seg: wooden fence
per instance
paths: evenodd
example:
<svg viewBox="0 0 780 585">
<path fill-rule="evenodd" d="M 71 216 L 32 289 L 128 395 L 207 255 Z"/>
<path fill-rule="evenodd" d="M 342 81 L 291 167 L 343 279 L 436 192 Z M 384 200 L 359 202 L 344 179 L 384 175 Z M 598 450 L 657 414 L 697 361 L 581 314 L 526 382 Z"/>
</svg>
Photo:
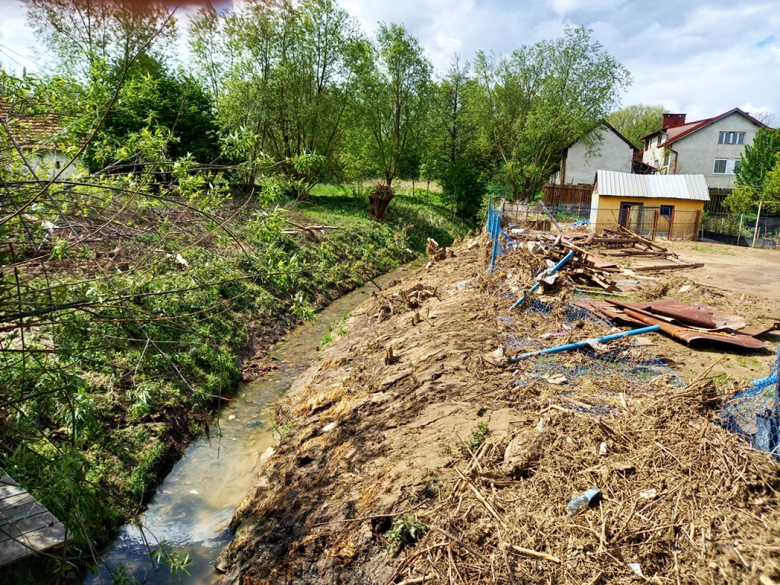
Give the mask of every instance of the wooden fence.
<svg viewBox="0 0 780 585">
<path fill-rule="evenodd" d="M 564 204 L 568 205 L 589 206 L 591 202 L 593 187 L 588 185 L 582 186 L 567 185 L 545 184 L 543 187 L 544 197 L 543 202 L 548 205 L 559 205 Z"/>
</svg>

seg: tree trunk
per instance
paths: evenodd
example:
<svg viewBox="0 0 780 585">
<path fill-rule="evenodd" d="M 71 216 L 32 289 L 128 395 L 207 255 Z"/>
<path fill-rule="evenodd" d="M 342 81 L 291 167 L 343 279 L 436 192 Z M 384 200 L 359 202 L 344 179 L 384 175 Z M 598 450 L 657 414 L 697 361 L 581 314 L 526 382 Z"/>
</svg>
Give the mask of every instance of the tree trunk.
<svg viewBox="0 0 780 585">
<path fill-rule="evenodd" d="M 374 189 L 369 196 L 369 215 L 377 219 L 383 219 L 390 202 L 394 196 L 394 191 L 390 185 L 384 185 L 380 183 L 376 185 Z"/>
</svg>

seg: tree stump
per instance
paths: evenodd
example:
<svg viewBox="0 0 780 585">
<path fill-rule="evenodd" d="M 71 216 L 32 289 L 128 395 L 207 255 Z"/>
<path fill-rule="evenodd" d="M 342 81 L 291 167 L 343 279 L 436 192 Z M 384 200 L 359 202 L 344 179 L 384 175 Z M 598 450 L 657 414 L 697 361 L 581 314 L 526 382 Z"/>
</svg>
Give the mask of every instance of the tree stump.
<svg viewBox="0 0 780 585">
<path fill-rule="evenodd" d="M 384 184 L 377 184 L 373 190 L 369 195 L 369 215 L 377 219 L 382 219 L 390 203 L 394 196 L 394 191 L 391 186 Z"/>
</svg>

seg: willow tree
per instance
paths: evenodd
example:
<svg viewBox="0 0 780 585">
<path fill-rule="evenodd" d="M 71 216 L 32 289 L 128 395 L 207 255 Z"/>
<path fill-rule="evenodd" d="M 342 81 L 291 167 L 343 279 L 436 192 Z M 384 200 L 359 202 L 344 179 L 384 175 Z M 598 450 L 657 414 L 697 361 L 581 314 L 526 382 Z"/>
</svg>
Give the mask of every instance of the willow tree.
<svg viewBox="0 0 780 585">
<path fill-rule="evenodd" d="M 583 27 L 567 28 L 562 37 L 519 48 L 510 55 L 498 57 L 478 51 L 474 65 L 474 74 L 479 83 L 480 95 L 475 104 L 483 141 L 489 148 L 495 162 L 490 169 L 495 180 L 507 188 L 514 198 L 529 199 L 536 194 L 557 168 L 564 147 L 585 134 L 618 105 L 621 91 L 630 84 L 630 76 L 627 70 L 604 50 L 600 43 L 592 40 L 592 31 Z"/>
<path fill-rule="evenodd" d="M 403 25 L 381 23 L 376 41 L 359 71 L 356 85 L 359 101 L 360 122 L 366 133 L 368 154 L 374 161 L 384 180 L 384 185 L 378 185 L 373 196 L 370 214 L 381 218 L 393 196 L 392 183 L 398 174 L 401 161 L 421 136 L 430 104 L 432 66 L 426 57 L 419 40 L 409 33 Z"/>
<path fill-rule="evenodd" d="M 332 0 L 304 0 L 294 4 L 286 0 L 271 0 L 250 3 L 235 12 L 220 16 L 212 11 L 201 11 L 190 28 L 190 45 L 202 74 L 210 78 L 212 87 L 218 88 L 218 118 L 225 134 L 232 136 L 234 144 L 241 144 L 235 152 L 250 161 L 257 161 L 256 171 L 266 161 L 292 180 L 292 185 L 302 190 L 329 173 L 348 124 L 352 95 L 348 88 L 352 80 L 354 55 L 365 41 L 354 20 Z M 255 179 L 254 170 L 247 179 L 251 182 Z"/>
<path fill-rule="evenodd" d="M 164 3 L 144 3 L 127 0 L 22 0 L 26 10 L 27 22 L 36 35 L 56 58 L 57 68 L 68 75 L 78 74 L 85 78 L 99 74 L 102 65 L 126 66 L 140 53 L 153 53 L 161 57 L 167 54 L 177 35 L 176 22 L 171 9 Z"/>
</svg>

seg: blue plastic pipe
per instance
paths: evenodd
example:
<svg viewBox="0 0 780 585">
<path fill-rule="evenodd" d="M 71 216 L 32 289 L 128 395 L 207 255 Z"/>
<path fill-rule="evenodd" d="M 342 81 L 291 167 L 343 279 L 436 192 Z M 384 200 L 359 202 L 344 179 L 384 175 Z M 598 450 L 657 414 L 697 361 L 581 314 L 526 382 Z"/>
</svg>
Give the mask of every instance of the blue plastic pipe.
<svg viewBox="0 0 780 585">
<path fill-rule="evenodd" d="M 523 296 L 509 308 L 509 312 L 523 303 L 527 296 L 528 296 L 535 292 L 541 285 L 541 281 L 534 284 L 527 293 Z M 547 276 L 551 275 L 558 271 L 564 264 L 574 256 L 574 251 L 570 251 L 561 261 L 548 271 Z"/>
<path fill-rule="evenodd" d="M 585 340 L 579 342 L 545 349 L 540 351 L 528 353 L 513 357 L 508 360 L 513 363 L 527 358 L 539 355 L 557 353 L 574 349 L 585 347 L 590 344 L 590 340 Z M 625 337 L 658 331 L 660 328 L 659 324 L 648 327 L 626 331 L 601 337 L 595 340 L 597 343 L 608 342 Z"/>
<path fill-rule="evenodd" d="M 751 383 L 755 386 L 762 386 L 762 385 L 774 383 L 778 381 L 778 374 L 774 373 L 767 377 L 755 380 Z"/>
</svg>

